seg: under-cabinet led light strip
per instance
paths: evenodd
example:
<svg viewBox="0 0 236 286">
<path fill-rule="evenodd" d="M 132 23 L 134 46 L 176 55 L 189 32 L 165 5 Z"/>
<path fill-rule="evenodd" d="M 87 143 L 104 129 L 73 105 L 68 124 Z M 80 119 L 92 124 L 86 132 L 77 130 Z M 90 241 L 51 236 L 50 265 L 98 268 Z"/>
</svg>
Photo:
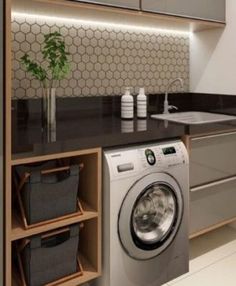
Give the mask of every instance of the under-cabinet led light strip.
<svg viewBox="0 0 236 286">
<path fill-rule="evenodd" d="M 82 25 L 89 25 L 95 27 L 105 27 L 122 29 L 129 30 L 142 31 L 156 33 L 168 34 L 181 35 L 190 36 L 192 32 L 186 31 L 177 30 L 169 29 L 157 28 L 145 26 L 138 26 L 126 24 L 121 24 L 108 22 L 89 20 L 79 19 L 73 18 L 69 18 L 54 16 L 47 16 L 45 15 L 16 12 L 13 12 L 12 15 L 14 17 L 22 17 L 27 19 L 28 18 L 37 20 L 38 19 L 49 20 L 57 22 L 72 23 L 76 23 Z"/>
</svg>

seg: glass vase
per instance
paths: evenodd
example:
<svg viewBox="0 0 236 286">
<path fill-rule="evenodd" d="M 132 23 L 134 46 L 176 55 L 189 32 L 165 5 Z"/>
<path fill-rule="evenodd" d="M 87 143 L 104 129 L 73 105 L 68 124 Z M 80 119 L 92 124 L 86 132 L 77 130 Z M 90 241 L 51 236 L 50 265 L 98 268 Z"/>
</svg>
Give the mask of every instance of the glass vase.
<svg viewBox="0 0 236 286">
<path fill-rule="evenodd" d="M 56 88 L 45 88 L 43 89 L 42 106 L 42 128 L 45 129 L 51 130 L 55 130 L 56 126 Z"/>
</svg>

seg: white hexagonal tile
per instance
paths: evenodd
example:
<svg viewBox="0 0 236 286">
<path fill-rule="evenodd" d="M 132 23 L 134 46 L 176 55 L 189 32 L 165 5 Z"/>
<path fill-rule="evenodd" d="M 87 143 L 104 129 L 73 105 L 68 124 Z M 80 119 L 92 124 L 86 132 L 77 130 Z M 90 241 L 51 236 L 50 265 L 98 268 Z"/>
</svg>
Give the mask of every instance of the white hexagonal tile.
<svg viewBox="0 0 236 286">
<path fill-rule="evenodd" d="M 121 59 L 121 63 L 123 64 L 127 64 L 128 62 L 128 60 L 126 56 L 122 56 Z"/>
<path fill-rule="evenodd" d="M 110 66 L 110 70 L 114 72 L 115 70 L 116 72 L 116 67 L 115 63 L 111 63 Z"/>
<path fill-rule="evenodd" d="M 26 98 L 27 97 L 31 97 L 29 98 L 36 97 L 37 96 L 36 91 L 36 90 L 30 87 L 31 88 L 27 88 L 25 91 Z"/>
<path fill-rule="evenodd" d="M 32 88 L 37 89 L 38 89 L 42 86 L 41 85 L 39 80 L 32 80 L 30 84 Z"/>
<path fill-rule="evenodd" d="M 40 32 L 40 26 L 36 23 L 32 25 L 31 28 L 31 32 L 36 35 L 38 35 Z"/>
<path fill-rule="evenodd" d="M 19 70 L 15 73 L 16 79 L 17 79 L 21 81 L 22 80 L 26 77 L 26 74 L 24 70 Z"/>
<path fill-rule="evenodd" d="M 17 32 L 15 35 L 15 41 L 18 41 L 16 42 L 21 43 L 25 41 L 26 39 L 25 34 L 24 33 L 20 31 L 21 32 Z"/>
<path fill-rule="evenodd" d="M 110 55 L 109 55 L 105 58 L 107 59 L 105 59 L 108 64 L 112 64 L 113 62 L 113 57 Z"/>
<path fill-rule="evenodd" d="M 15 20 L 13 20 L 12 25 L 12 31 L 13 33 L 17 33 L 20 29 L 20 24 Z"/>
<path fill-rule="evenodd" d="M 93 97 L 94 96 L 98 95 L 98 92 L 97 87 L 93 87 L 90 89 L 90 93 Z"/>
<path fill-rule="evenodd" d="M 108 48 L 112 48 L 113 46 L 113 41 L 111 39 L 107 39 L 109 40 L 106 40 L 106 45 Z"/>
<path fill-rule="evenodd" d="M 68 88 L 68 80 L 66 79 L 64 79 L 60 81 L 60 86 L 64 88 L 64 90 L 67 86 Z"/>
<path fill-rule="evenodd" d="M 46 34 L 50 33 L 50 28 L 47 24 L 43 24 L 45 25 L 41 26 L 40 31 L 41 29 L 41 33 L 45 35 Z M 63 31 L 65 31 L 63 30 L 69 31 L 65 28 L 63 28 L 62 27 L 61 32 L 64 37 L 66 34 L 65 35 Z"/>
<path fill-rule="evenodd" d="M 107 71 L 109 71 L 109 64 L 108 63 L 104 63 L 103 62 L 102 67 L 101 69 L 106 72 Z"/>
<path fill-rule="evenodd" d="M 101 79 L 97 78 L 96 80 L 95 78 L 94 84 L 96 88 L 99 88 L 100 87 L 102 83 Z"/>
<path fill-rule="evenodd" d="M 110 81 L 107 76 L 106 74 L 106 78 L 102 80 L 102 86 L 106 88 L 109 86 L 110 82 Z"/>
<path fill-rule="evenodd" d="M 116 54 L 120 57 L 124 54 L 124 50 L 122 48 L 118 48 L 116 51 Z"/>
<path fill-rule="evenodd" d="M 97 62 L 96 64 L 95 62 L 94 69 L 95 71 L 99 72 L 100 71 L 102 67 L 101 63 Z"/>
<path fill-rule="evenodd" d="M 73 89 L 73 93 L 75 97 L 80 96 L 81 96 L 82 89 L 81 91 L 81 89 L 78 85 L 77 87 Z"/>
<path fill-rule="evenodd" d="M 106 41 L 102 38 L 98 40 L 98 45 L 102 48 L 104 48 L 106 45 Z"/>
<path fill-rule="evenodd" d="M 89 79 L 90 77 L 90 75 L 88 71 L 84 70 L 82 73 L 82 78 L 85 79 Z"/>
<path fill-rule="evenodd" d="M 104 46 L 105 47 L 101 47 L 101 49 L 102 55 L 106 56 L 110 54 L 110 51 L 108 47 Z"/>
<path fill-rule="evenodd" d="M 111 80 L 113 78 L 113 74 L 111 70 L 107 71 L 106 75 L 107 79 Z"/>
<path fill-rule="evenodd" d="M 17 41 L 13 41 L 12 44 L 12 51 L 15 52 L 19 51 L 20 47 L 20 45 Z"/>
<path fill-rule="evenodd" d="M 90 45 L 95 48 L 95 46 L 96 48 L 98 44 L 98 40 L 96 38 L 92 38 L 90 41 Z"/>
<path fill-rule="evenodd" d="M 77 31 L 75 27 L 73 27 L 69 29 L 69 35 L 73 38 L 77 36 Z"/>
<path fill-rule="evenodd" d="M 124 85 L 128 87 L 130 86 L 130 79 L 128 78 L 127 77 L 124 81 Z"/>
<path fill-rule="evenodd" d="M 117 71 L 114 71 L 113 75 L 114 79 L 118 80 L 120 77 L 120 72 L 116 70 Z"/>
<path fill-rule="evenodd" d="M 106 57 L 103 55 L 99 55 L 98 58 L 98 62 L 102 64 L 102 63 L 106 62 Z"/>
<path fill-rule="evenodd" d="M 31 45 L 31 49 L 34 53 L 38 53 L 41 49 L 41 45 L 39 43 L 35 42 Z"/>
<path fill-rule="evenodd" d="M 91 60 L 90 59 L 89 55 L 85 54 L 83 54 L 81 58 L 82 60 L 82 62 L 87 63 Z"/>
<path fill-rule="evenodd" d="M 101 31 L 96 30 L 94 33 L 94 37 L 98 40 L 102 37 L 102 35 Z"/>
<path fill-rule="evenodd" d="M 72 88 L 68 86 L 65 88 L 65 95 L 70 96 L 72 95 Z"/>
<path fill-rule="evenodd" d="M 86 37 L 82 38 L 82 43 L 84 46 L 88 46 L 90 43 L 90 39 Z"/>
<path fill-rule="evenodd" d="M 113 93 L 113 88 L 110 86 L 109 85 L 106 89 L 107 96 L 108 95 L 112 95 Z"/>
<path fill-rule="evenodd" d="M 90 93 L 90 89 L 89 88 L 85 86 L 82 90 L 82 96 L 90 96 L 91 94 Z"/>
<path fill-rule="evenodd" d="M 101 47 L 96 47 L 94 48 L 94 52 L 98 57 L 100 55 L 102 50 L 101 51 Z"/>
<path fill-rule="evenodd" d="M 36 37 L 36 41 L 41 44 L 44 42 L 44 38 L 43 34 L 37 34 Z"/>
</svg>

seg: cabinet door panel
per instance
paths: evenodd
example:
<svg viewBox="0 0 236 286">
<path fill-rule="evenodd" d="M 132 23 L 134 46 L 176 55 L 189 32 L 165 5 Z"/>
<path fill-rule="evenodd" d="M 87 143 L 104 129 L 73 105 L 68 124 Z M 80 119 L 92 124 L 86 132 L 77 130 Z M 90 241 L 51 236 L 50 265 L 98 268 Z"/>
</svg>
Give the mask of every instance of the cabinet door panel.
<svg viewBox="0 0 236 286">
<path fill-rule="evenodd" d="M 225 0 L 207 0 L 207 17 L 208 19 L 218 21 L 225 22 L 225 4 Z"/>
<path fill-rule="evenodd" d="M 142 0 L 142 10 L 145 11 L 161 13 L 167 13 L 167 1 L 165 0 Z"/>
<path fill-rule="evenodd" d="M 181 16 L 199 18 L 205 18 L 206 14 L 207 1 L 205 0 L 166 0 L 166 5 L 168 13 Z"/>
<path fill-rule="evenodd" d="M 186 17 L 204 19 L 208 20 L 223 21 L 225 20 L 225 0 L 142 0 L 142 10 L 146 11 L 163 13 L 168 14 Z"/>
<path fill-rule="evenodd" d="M 142 9 L 146 11 L 157 12 L 171 14 L 181 16 L 193 17 L 197 17 L 197 15 L 201 18 L 203 13 L 206 14 L 206 0 L 197 0 L 199 1 L 193 0 L 142 0 Z"/>
<path fill-rule="evenodd" d="M 117 7 L 130 8 L 139 10 L 138 9 L 140 8 L 140 4 L 139 0 L 105 0 L 74 0 L 74 1 L 90 3 L 97 4 L 112 6 Z"/>
</svg>

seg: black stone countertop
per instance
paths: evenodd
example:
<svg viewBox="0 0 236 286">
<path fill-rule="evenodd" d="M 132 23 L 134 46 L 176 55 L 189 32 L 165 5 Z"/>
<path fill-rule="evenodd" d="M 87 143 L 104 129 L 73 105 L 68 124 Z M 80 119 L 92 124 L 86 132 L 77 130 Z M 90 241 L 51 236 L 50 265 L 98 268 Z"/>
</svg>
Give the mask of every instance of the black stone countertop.
<svg viewBox="0 0 236 286">
<path fill-rule="evenodd" d="M 12 116 L 13 114 L 12 126 L 13 134 L 12 139 L 13 155 L 13 159 L 18 159 L 51 154 L 55 153 L 66 152 L 97 147 L 109 147 L 163 140 L 178 138 L 186 134 L 195 134 L 211 132 L 222 130 L 236 129 L 236 121 L 233 121 L 221 124 L 211 124 L 192 126 L 170 123 L 166 126 L 163 121 L 155 120 L 150 118 L 150 114 L 161 113 L 164 99 L 164 95 L 152 95 L 148 97 L 148 111 L 149 115 L 147 120 L 139 120 L 136 118 L 132 121 L 125 121 L 120 119 L 120 96 L 110 97 L 65 98 L 59 98 L 57 101 L 57 125 L 56 132 L 49 134 L 41 129 L 40 110 L 41 103 L 39 99 L 13 101 Z M 179 111 L 206 111 L 230 114 L 236 115 L 236 97 L 232 96 L 197 94 L 186 94 L 172 94 L 169 98 L 170 103 L 179 107 Z"/>
</svg>

